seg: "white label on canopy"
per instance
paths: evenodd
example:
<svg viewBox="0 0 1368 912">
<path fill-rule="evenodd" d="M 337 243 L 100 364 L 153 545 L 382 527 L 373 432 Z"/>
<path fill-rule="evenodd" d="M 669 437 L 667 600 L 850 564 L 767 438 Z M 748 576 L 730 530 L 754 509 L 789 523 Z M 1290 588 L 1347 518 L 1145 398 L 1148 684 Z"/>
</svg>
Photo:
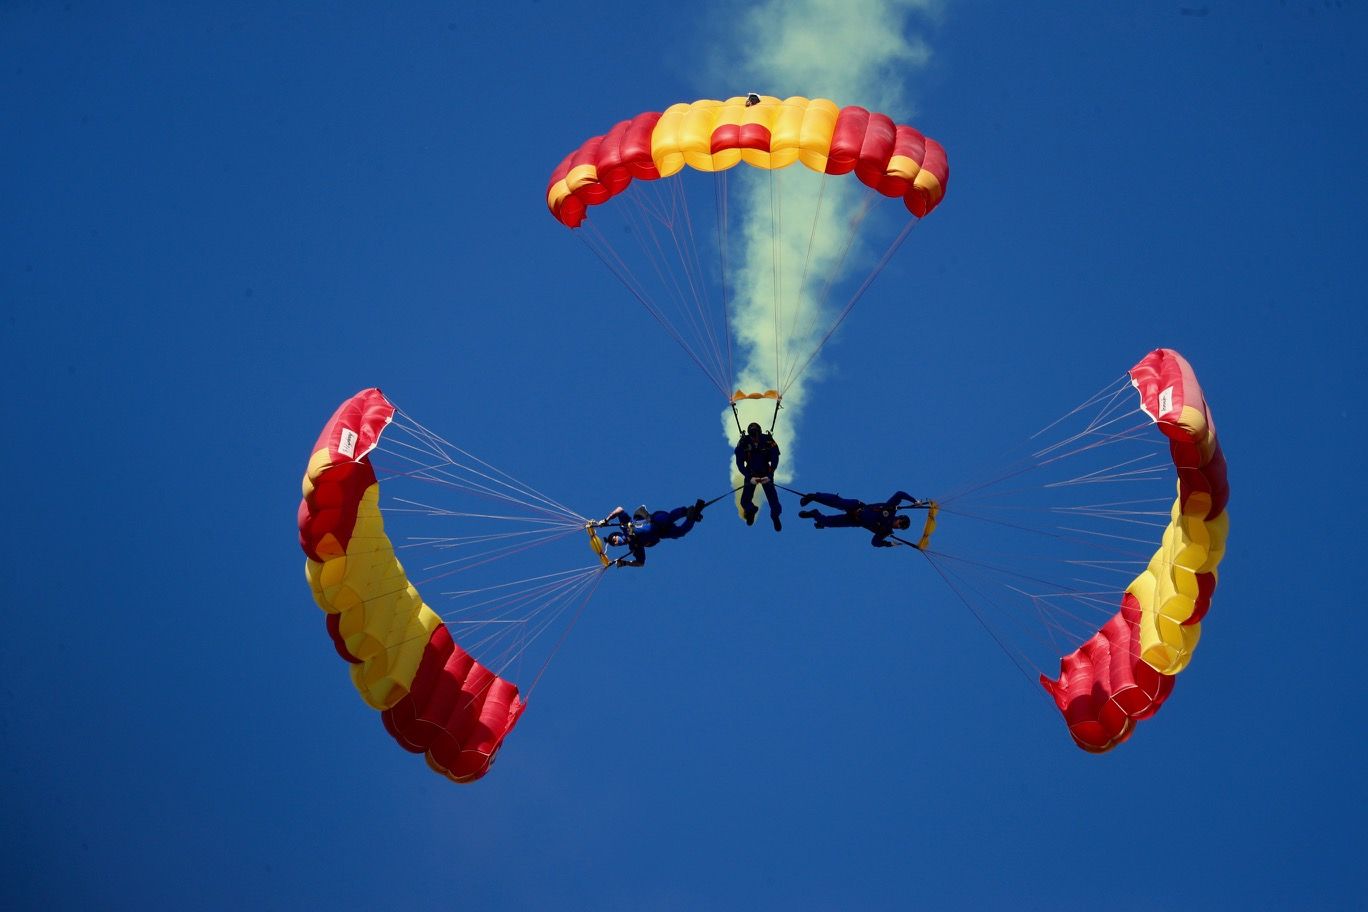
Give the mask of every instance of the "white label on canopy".
<svg viewBox="0 0 1368 912">
<path fill-rule="evenodd" d="M 1170 386 L 1162 391 L 1159 395 L 1158 400 L 1158 414 L 1161 418 L 1173 410 L 1173 387 Z"/>
<path fill-rule="evenodd" d="M 354 458 L 355 454 L 355 450 L 358 439 L 357 433 L 350 429 L 343 427 L 341 433 L 337 449 L 339 454 L 348 458 Z"/>
</svg>

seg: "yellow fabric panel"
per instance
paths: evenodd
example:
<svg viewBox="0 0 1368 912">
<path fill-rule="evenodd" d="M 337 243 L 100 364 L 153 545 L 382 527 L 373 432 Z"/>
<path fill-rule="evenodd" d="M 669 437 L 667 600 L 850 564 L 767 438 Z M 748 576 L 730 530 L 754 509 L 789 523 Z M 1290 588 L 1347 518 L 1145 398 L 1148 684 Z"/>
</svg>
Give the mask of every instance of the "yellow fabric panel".
<svg viewBox="0 0 1368 912">
<path fill-rule="evenodd" d="M 378 504 L 378 485 L 371 485 L 360 499 L 354 531 L 345 555 L 320 562 L 306 561 L 306 570 L 317 602 L 326 612 L 339 614 L 339 632 L 348 651 L 362 663 L 351 666 L 353 681 L 368 705 L 385 710 L 404 696 L 408 691 L 431 634 L 442 621 L 424 602 L 409 581 L 384 531 Z"/>
<path fill-rule="evenodd" d="M 598 178 L 596 166 L 592 164 L 582 164 L 571 169 L 564 178 L 552 185 L 548 190 L 547 199 L 548 206 L 554 213 L 563 201 L 577 189 L 597 182 Z"/>
<path fill-rule="evenodd" d="M 708 155 L 710 151 L 711 129 L 710 106 L 721 106 L 719 101 L 701 101 L 693 104 L 683 103 L 672 105 L 663 112 L 652 133 L 652 158 L 662 178 L 677 174 L 692 159 Z"/>
<path fill-rule="evenodd" d="M 662 177 L 672 176 L 686 166 L 702 171 L 714 172 L 728 169 L 743 161 L 754 166 L 767 169 L 782 168 L 799 161 L 815 171 L 824 172 L 839 109 L 834 102 L 824 99 L 811 100 L 798 96 L 782 100 L 765 95 L 759 103 L 748 108 L 742 95 L 724 101 L 708 100 L 673 105 L 662 114 L 652 133 L 652 158 Z M 769 149 L 726 149 L 714 152 L 712 146 L 714 133 L 723 125 L 762 125 L 770 134 Z"/>
<path fill-rule="evenodd" d="M 1224 547 L 1229 521 L 1224 513 L 1209 523 L 1199 516 L 1180 513 L 1180 502 L 1175 498 L 1170 523 L 1166 528 L 1160 546 L 1145 569 L 1127 589 L 1140 603 L 1140 655 L 1145 662 L 1163 674 L 1175 675 L 1187 665 L 1201 635 L 1200 624 L 1185 624 L 1193 615 L 1199 591 L 1197 575 L 1214 571 Z"/>
<path fill-rule="evenodd" d="M 803 119 L 808 103 L 807 98 L 795 97 L 780 103 L 763 102 L 745 110 L 748 116 L 744 122 L 761 124 L 770 132 L 770 150 L 745 149 L 742 153 L 744 160 L 750 165 L 765 169 L 775 169 L 789 166 L 798 160 L 801 143 Z"/>
<path fill-rule="evenodd" d="M 1207 559 L 1197 572 L 1207 573 L 1215 573 L 1218 565 L 1224 555 L 1229 531 L 1229 511 L 1223 511 L 1218 517 L 1206 522 L 1206 526 L 1209 538 L 1209 549 Z"/>
<path fill-rule="evenodd" d="M 904 179 L 914 183 L 916 178 L 922 169 L 916 162 L 906 156 L 898 155 L 893 155 L 890 159 L 885 172 L 888 176 Z"/>
<path fill-rule="evenodd" d="M 598 179 L 596 166 L 592 164 L 582 164 L 570 170 L 564 179 L 565 196 L 585 186 L 597 183 Z"/>
<path fill-rule="evenodd" d="M 799 159 L 804 166 L 818 173 L 825 173 L 827 166 L 830 148 L 840 109 L 833 101 L 818 98 L 808 101 L 804 110 L 800 128 L 797 137 Z"/>
<path fill-rule="evenodd" d="M 307 499 L 312 495 L 315 488 L 314 479 L 327 467 L 331 465 L 331 455 L 329 449 L 325 447 L 312 454 L 310 459 L 302 482 L 303 496 Z"/>
<path fill-rule="evenodd" d="M 922 168 L 918 171 L 912 185 L 926 192 L 933 201 L 939 201 L 944 195 L 945 190 L 937 176 L 927 169 Z"/>
</svg>

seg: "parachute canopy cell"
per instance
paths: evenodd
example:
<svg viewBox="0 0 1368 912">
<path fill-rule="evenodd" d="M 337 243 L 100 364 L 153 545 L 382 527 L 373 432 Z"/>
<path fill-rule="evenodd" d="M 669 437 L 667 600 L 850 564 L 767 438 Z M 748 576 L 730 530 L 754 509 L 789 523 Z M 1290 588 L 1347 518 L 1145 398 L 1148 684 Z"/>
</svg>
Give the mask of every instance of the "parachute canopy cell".
<svg viewBox="0 0 1368 912">
<path fill-rule="evenodd" d="M 841 107 L 826 99 L 762 97 L 749 105 L 747 95 L 724 100 L 703 100 L 672 105 L 663 112 L 645 112 L 617 124 L 606 134 L 589 138 L 553 170 L 547 188 L 547 203 L 552 215 L 569 228 L 579 227 L 591 206 L 602 204 L 626 189 L 633 179 L 649 181 L 672 176 L 687 167 L 702 171 L 722 171 L 743 163 L 762 169 L 781 169 L 797 162 L 816 172 L 835 175 L 854 173 L 860 181 L 887 197 L 901 197 L 910 213 L 921 218 L 935 208 L 944 197 L 950 172 L 944 147 L 914 128 L 858 106 Z"/>
<path fill-rule="evenodd" d="M 327 628 L 339 655 L 351 664 L 351 679 L 367 704 L 381 711 L 384 727 L 408 751 L 425 754 L 430 767 L 457 782 L 471 782 L 484 775 L 526 706 L 516 687 L 475 661 L 454 641 L 440 617 L 430 609 L 406 575 L 385 532 L 379 505 L 379 485 L 369 457 L 394 416 L 395 408 L 378 389 L 366 389 L 342 403 L 319 436 L 303 480 L 303 496 L 298 517 L 301 546 L 306 555 L 306 573 L 318 604 L 327 614 Z"/>
<path fill-rule="evenodd" d="M 1085 750 L 1102 753 L 1129 738 L 1137 722 L 1154 715 L 1172 690 L 1176 675 L 1188 665 L 1200 637 L 1201 622 L 1209 608 L 1227 538 L 1229 489 L 1225 462 L 1210 410 L 1190 364 L 1174 350 L 1158 349 L 1147 356 L 1128 372 L 1142 409 L 1169 439 L 1170 454 L 1177 473 L 1177 493 L 1160 544 L 1146 567 L 1126 588 L 1119 612 L 1082 646 L 1062 659 L 1058 678 L 1040 678 L 1063 714 L 1074 741 Z"/>
</svg>

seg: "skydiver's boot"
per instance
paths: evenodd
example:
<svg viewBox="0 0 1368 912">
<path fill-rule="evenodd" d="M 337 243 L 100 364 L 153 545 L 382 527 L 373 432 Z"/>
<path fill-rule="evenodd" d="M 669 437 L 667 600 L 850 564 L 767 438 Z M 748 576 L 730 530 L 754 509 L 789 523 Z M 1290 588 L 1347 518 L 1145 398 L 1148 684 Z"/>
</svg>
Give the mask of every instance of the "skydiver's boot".
<svg viewBox="0 0 1368 912">
<path fill-rule="evenodd" d="M 771 516 L 774 530 L 777 532 L 782 530 L 781 520 L 779 515 L 772 514 Z"/>
<path fill-rule="evenodd" d="M 813 498 L 811 494 L 804 494 L 800 499 L 800 506 L 808 506 L 812 502 Z M 799 515 L 803 515 L 801 512 Z"/>
<path fill-rule="evenodd" d="M 818 510 L 803 510 L 798 513 L 799 518 L 813 519 L 818 516 Z"/>
</svg>

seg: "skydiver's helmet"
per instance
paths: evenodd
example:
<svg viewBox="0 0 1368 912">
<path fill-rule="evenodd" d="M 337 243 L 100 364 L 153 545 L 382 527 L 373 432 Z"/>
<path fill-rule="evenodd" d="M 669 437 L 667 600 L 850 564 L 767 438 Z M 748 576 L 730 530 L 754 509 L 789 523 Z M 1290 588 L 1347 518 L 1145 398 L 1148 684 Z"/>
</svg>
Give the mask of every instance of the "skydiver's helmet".
<svg viewBox="0 0 1368 912">
<path fill-rule="evenodd" d="M 911 521 L 909 517 L 905 515 L 898 515 L 895 519 L 893 525 L 897 528 L 903 530 L 909 529 L 911 525 Z"/>
<path fill-rule="evenodd" d="M 637 520 L 646 520 L 650 518 L 651 514 L 645 505 L 640 505 L 633 511 L 633 518 Z"/>
<path fill-rule="evenodd" d="M 746 433 L 747 437 L 753 440 L 759 440 L 762 435 L 762 428 L 758 423 L 752 422 L 747 426 Z"/>
<path fill-rule="evenodd" d="M 611 546 L 619 547 L 627 544 L 626 536 L 622 533 L 618 532 L 613 532 L 607 536 L 606 543 Z"/>
</svg>

